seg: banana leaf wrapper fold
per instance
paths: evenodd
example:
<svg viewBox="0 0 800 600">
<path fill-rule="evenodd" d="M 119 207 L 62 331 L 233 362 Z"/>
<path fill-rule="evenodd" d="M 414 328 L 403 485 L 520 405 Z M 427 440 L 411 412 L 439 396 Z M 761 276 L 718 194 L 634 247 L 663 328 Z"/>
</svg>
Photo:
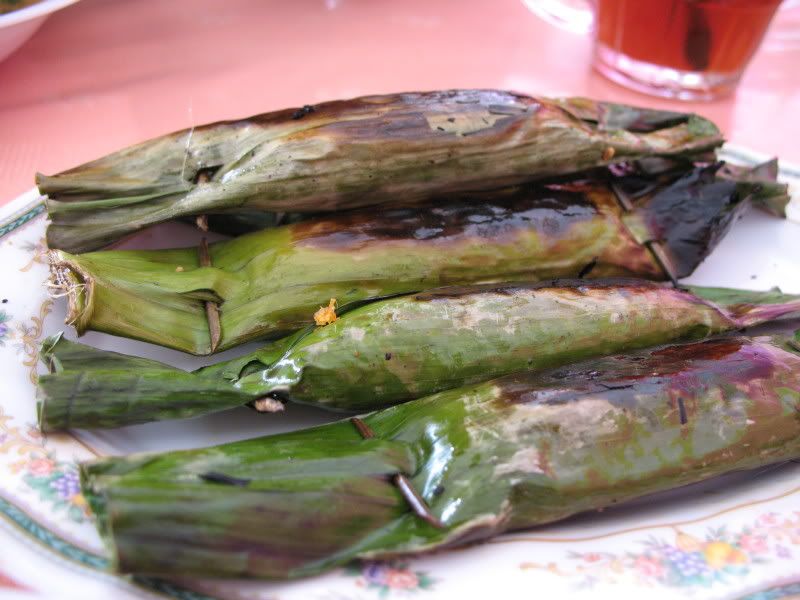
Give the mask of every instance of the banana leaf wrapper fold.
<svg viewBox="0 0 800 600">
<path fill-rule="evenodd" d="M 89 329 L 142 340 L 196 354 L 207 354 L 260 338 L 277 338 L 309 325 L 316 309 L 334 297 L 342 310 L 367 300 L 449 285 L 491 282 L 533 281 L 567 277 L 635 276 L 650 279 L 666 279 L 665 267 L 655 257 L 649 244 L 658 242 L 675 277 L 688 276 L 717 243 L 751 199 L 761 200 L 786 195 L 785 186 L 749 180 L 753 170 L 738 171 L 739 180 L 718 176 L 719 164 L 651 178 L 638 175 L 590 181 L 573 181 L 547 187 L 527 186 L 505 189 L 477 203 L 465 198 L 443 201 L 436 207 L 346 213 L 270 229 L 210 245 L 206 261 L 197 249 L 103 251 L 78 255 L 53 250 L 50 255 L 54 283 L 69 296 L 68 320 L 80 334 Z M 624 211 L 617 196 L 624 193 L 633 209 Z M 218 324 L 209 322 L 209 302 L 215 306 Z"/>
<path fill-rule="evenodd" d="M 570 180 L 586 182 L 593 181 L 609 181 L 609 171 L 616 171 L 620 176 L 615 180 L 617 192 L 638 198 L 653 191 L 655 187 L 694 167 L 710 166 L 710 172 L 718 171 L 718 177 L 738 182 L 737 191 L 751 201 L 755 207 L 779 218 L 786 218 L 786 208 L 791 199 L 788 192 L 788 186 L 777 181 L 779 172 L 778 159 L 773 159 L 753 167 L 722 163 L 719 169 L 720 164 L 713 152 L 705 156 L 677 159 L 651 158 L 591 170 L 576 174 L 549 179 L 529 185 L 548 186 Z M 248 210 L 231 213 L 203 215 L 201 228 L 228 236 L 236 236 L 260 230 L 322 217 L 328 213 L 280 213 Z M 459 196 L 478 202 L 496 200 L 499 190 L 487 190 L 461 194 Z M 198 226 L 198 217 L 184 217 L 181 221 Z"/>
<path fill-rule="evenodd" d="M 287 109 L 240 120 L 221 122 L 180 131 L 136 145 L 54 176 L 37 175 L 38 190 L 48 196 L 47 209 L 52 222 L 47 231 L 48 246 L 76 253 L 96 249 L 151 225 L 180 217 L 247 210 L 308 212 L 425 201 L 434 197 L 467 191 L 497 188 L 648 156 L 687 156 L 711 150 L 723 142 L 716 125 L 695 115 L 638 108 L 583 99 L 546 99 L 493 90 L 451 90 L 430 92 L 390 94 L 327 102 L 303 109 Z"/>
<path fill-rule="evenodd" d="M 738 469 L 750 469 L 800 456 L 800 353 L 782 336 L 752 338 L 735 337 L 603 358 L 537 374 L 526 373 L 449 391 L 361 417 L 375 437 L 365 440 L 350 421 L 203 449 L 105 459 L 81 465 L 82 488 L 119 571 L 168 576 L 291 578 L 318 574 L 356 558 L 376 559 L 415 554 L 459 546 L 706 479 Z M 406 476 L 425 502 L 431 522 L 414 513 L 393 482 L 398 474 Z"/>
<path fill-rule="evenodd" d="M 673 342 L 694 340 L 782 318 L 800 317 L 800 296 L 713 288 L 676 289 L 641 280 L 578 280 L 536 284 L 513 284 L 447 288 L 375 302 L 350 311 L 328 326 L 306 329 L 242 357 L 190 373 L 150 360 L 99 350 L 55 336 L 44 341 L 40 356 L 51 372 L 38 379 L 39 422 L 42 430 L 113 427 L 141 422 L 197 416 L 248 404 L 269 411 L 281 410 L 281 401 L 293 401 L 339 411 L 371 410 L 522 370 L 540 370 L 591 358 Z"/>
</svg>

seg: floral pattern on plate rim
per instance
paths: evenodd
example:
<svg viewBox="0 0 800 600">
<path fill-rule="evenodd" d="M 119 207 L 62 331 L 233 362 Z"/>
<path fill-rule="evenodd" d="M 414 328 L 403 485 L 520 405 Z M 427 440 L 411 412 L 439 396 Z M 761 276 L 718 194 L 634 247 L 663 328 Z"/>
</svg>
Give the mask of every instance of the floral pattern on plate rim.
<svg viewBox="0 0 800 600">
<path fill-rule="evenodd" d="M 576 589 L 590 588 L 599 583 L 631 582 L 641 586 L 651 587 L 658 585 L 679 588 L 701 587 L 708 588 L 717 583 L 730 583 L 749 574 L 754 565 L 775 561 L 798 561 L 800 557 L 800 510 L 788 515 L 768 512 L 761 515 L 752 523 L 730 532 L 724 527 L 710 529 L 700 538 L 678 528 L 674 529 L 670 539 L 653 536 L 639 542 L 642 550 L 617 553 L 600 551 L 568 553 L 562 563 L 521 563 L 520 568 L 524 570 L 545 570 L 556 575 L 568 577 L 574 580 Z"/>
<path fill-rule="evenodd" d="M 377 591 L 379 598 L 386 598 L 393 593 L 407 594 L 425 590 L 433 590 L 436 580 L 425 571 L 412 570 L 406 562 L 380 562 L 366 561 L 361 564 L 349 567 L 344 571 L 347 575 L 356 576 L 355 582 L 356 586 Z"/>
<path fill-rule="evenodd" d="M 80 490 L 76 463 L 57 460 L 53 452 L 46 447 L 46 441 L 35 426 L 29 425 L 24 434 L 19 427 L 10 425 L 11 417 L 4 414 L 2 406 L 0 406 L 0 454 L 10 453 L 14 450 L 24 457 L 8 465 L 12 474 L 21 475 L 20 482 L 38 493 L 40 499 L 49 503 L 54 510 L 64 512 L 69 519 L 81 523 L 88 517 L 88 506 Z"/>
<path fill-rule="evenodd" d="M 22 364 L 28 368 L 29 379 L 32 384 L 36 384 L 37 378 L 37 367 L 39 351 L 39 343 L 43 333 L 44 319 L 53 309 L 53 300 L 49 298 L 41 302 L 38 315 L 31 316 L 30 323 L 18 322 L 9 327 L 8 339 L 13 342 L 17 353 L 23 355 Z"/>
<path fill-rule="evenodd" d="M 5 342 L 10 338 L 10 334 L 12 330 L 10 325 L 11 317 L 6 311 L 0 309 L 0 347 L 5 346 Z"/>
<path fill-rule="evenodd" d="M 88 507 L 80 489 L 76 463 L 57 460 L 53 452 L 46 447 L 46 440 L 34 425 L 28 425 L 24 434 L 20 427 L 10 425 L 12 417 L 4 413 L 4 408 L 0 405 L 0 455 L 15 451 L 24 457 L 8 465 L 12 474 L 21 474 L 20 482 L 33 490 L 56 511 L 64 511 L 69 519 L 76 522 L 83 522 L 88 514 Z M 30 383 L 35 383 L 39 341 L 42 336 L 44 319 L 52 309 L 53 303 L 52 299 L 45 299 L 39 307 L 38 315 L 32 317 L 30 323 L 13 321 L 5 311 L 0 312 L 0 344 L 11 340 L 18 355 L 22 355 L 22 364 L 28 368 Z M 29 249 L 35 251 L 35 245 Z"/>
</svg>

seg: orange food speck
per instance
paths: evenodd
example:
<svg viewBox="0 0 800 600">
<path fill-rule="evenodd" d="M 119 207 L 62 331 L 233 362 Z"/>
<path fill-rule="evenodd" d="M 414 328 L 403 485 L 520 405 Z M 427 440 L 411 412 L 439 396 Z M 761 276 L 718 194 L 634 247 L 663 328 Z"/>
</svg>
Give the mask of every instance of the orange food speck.
<svg viewBox="0 0 800 600">
<path fill-rule="evenodd" d="M 335 311 L 336 305 L 336 298 L 331 298 L 328 306 L 322 307 L 313 314 L 316 325 L 320 326 L 324 326 L 334 322 L 338 319 Z"/>
</svg>

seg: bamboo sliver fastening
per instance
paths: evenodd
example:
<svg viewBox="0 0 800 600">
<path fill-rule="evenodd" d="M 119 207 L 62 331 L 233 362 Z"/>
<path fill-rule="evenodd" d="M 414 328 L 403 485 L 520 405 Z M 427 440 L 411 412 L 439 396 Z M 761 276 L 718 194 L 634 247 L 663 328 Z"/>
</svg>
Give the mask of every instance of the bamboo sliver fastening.
<svg viewBox="0 0 800 600">
<path fill-rule="evenodd" d="M 205 300 L 204 305 L 208 323 L 210 338 L 210 353 L 215 352 L 219 344 L 221 336 L 221 329 L 218 305 L 214 302 Z M 211 262 L 208 245 L 206 238 L 202 238 L 198 250 L 199 262 L 201 267 L 211 267 Z"/>
<path fill-rule="evenodd" d="M 422 496 L 416 491 L 411 483 L 405 475 L 398 473 L 392 476 L 392 482 L 397 487 L 412 510 L 416 515 L 436 528 L 444 528 L 443 523 L 436 517 L 432 513 L 429 507 Z M 355 427 L 364 439 L 370 439 L 375 437 L 373 430 L 367 424 L 357 417 L 353 417 L 349 420 Z"/>
<path fill-rule="evenodd" d="M 652 255 L 672 284 L 676 288 L 680 287 L 676 273 L 667 254 L 664 250 L 660 241 L 656 240 L 647 240 L 644 244 Z M 611 183 L 611 188 L 614 193 L 614 195 L 624 212 L 630 212 L 634 210 L 634 206 L 631 201 L 618 185 Z"/>
<path fill-rule="evenodd" d="M 674 287 L 680 287 L 677 277 L 669 259 L 660 242 L 656 240 L 652 240 L 645 242 L 646 247 L 647 247 L 669 279 Z"/>
</svg>

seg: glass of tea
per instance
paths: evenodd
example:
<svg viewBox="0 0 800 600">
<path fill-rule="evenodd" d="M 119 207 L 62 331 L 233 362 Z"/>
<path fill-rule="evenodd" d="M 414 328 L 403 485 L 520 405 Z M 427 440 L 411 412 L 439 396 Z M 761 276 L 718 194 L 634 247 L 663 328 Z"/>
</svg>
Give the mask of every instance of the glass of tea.
<svg viewBox="0 0 800 600">
<path fill-rule="evenodd" d="M 594 67 L 613 81 L 642 92 L 666 97 L 690 100 L 708 100 L 718 98 L 733 91 L 746 67 L 758 47 L 781 0 L 523 0 L 530 9 L 550 22 L 574 32 L 594 34 Z"/>
</svg>

